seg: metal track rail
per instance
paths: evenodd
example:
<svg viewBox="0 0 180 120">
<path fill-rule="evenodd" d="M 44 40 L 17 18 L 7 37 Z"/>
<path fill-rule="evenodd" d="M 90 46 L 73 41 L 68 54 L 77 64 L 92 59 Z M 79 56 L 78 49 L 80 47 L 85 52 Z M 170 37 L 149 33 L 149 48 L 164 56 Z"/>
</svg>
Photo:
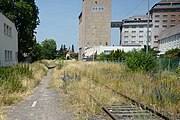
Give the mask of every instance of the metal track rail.
<svg viewBox="0 0 180 120">
<path fill-rule="evenodd" d="M 139 107 L 140 107 L 144 110 L 146 110 L 160 117 L 161 118 L 166 119 L 164 120 L 168 120 L 172 119 L 168 117 L 169 116 L 164 115 L 161 113 L 155 110 L 154 110 L 151 108 L 133 99 L 115 90 L 109 87 L 108 86 L 101 83 L 96 80 L 90 79 L 97 83 L 107 88 L 108 89 L 112 90 L 113 92 L 123 97 L 131 102 L 133 102 L 131 103 Z"/>
</svg>

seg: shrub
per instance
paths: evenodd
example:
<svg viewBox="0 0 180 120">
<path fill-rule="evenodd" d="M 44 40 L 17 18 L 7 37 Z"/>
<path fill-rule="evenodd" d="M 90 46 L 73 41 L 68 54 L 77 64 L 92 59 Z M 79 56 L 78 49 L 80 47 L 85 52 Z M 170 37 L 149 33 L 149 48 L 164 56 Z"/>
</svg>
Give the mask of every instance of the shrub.
<svg viewBox="0 0 180 120">
<path fill-rule="evenodd" d="M 145 71 L 147 72 L 152 70 L 157 67 L 158 64 L 157 63 L 156 55 L 152 52 L 149 52 L 147 56 L 146 53 L 143 51 L 134 51 L 136 50 L 133 51 L 128 53 L 127 62 L 127 64 L 128 68 L 129 68 L 134 71 L 141 70 Z"/>
</svg>

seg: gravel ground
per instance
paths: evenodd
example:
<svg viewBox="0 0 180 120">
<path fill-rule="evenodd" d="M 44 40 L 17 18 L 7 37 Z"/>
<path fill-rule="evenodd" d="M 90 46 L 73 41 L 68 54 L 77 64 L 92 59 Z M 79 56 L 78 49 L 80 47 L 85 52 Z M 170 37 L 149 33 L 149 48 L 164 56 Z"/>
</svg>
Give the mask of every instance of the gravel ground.
<svg viewBox="0 0 180 120">
<path fill-rule="evenodd" d="M 44 78 L 42 82 L 34 91 L 33 96 L 32 94 L 29 98 L 18 105 L 16 106 L 12 106 L 7 108 L 7 114 L 8 120 L 73 120 L 73 118 L 69 111 L 65 108 L 58 92 L 50 88 L 48 88 L 48 85 L 51 80 L 50 76 L 52 71 L 51 70 L 47 73 L 49 74 L 45 77 Z"/>
</svg>

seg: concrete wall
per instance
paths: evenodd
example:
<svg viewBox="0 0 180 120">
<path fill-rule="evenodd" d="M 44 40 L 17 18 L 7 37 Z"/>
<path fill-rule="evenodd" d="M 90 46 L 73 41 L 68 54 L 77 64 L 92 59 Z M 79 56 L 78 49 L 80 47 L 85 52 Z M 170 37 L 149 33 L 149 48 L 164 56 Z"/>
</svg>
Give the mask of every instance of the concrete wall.
<svg viewBox="0 0 180 120">
<path fill-rule="evenodd" d="M 17 31 L 13 22 L 12 22 L 5 16 L 1 13 L 0 14 L 0 66 L 10 66 L 18 63 L 17 55 L 18 53 L 18 35 Z M 6 31 L 7 30 L 7 26 L 8 26 L 9 32 Z M 6 26 L 6 30 L 5 31 L 5 26 Z"/>
<path fill-rule="evenodd" d="M 180 25 L 178 25 L 176 26 L 171 28 L 166 31 L 165 31 L 161 34 L 160 39 L 159 50 L 163 53 L 164 53 L 169 50 L 177 48 L 180 48 Z"/>
</svg>

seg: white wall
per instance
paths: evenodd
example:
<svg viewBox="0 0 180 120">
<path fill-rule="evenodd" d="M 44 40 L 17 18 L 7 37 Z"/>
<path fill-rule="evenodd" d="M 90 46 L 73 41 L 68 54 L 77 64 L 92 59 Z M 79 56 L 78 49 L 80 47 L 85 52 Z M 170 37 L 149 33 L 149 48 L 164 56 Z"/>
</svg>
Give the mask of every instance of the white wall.
<svg viewBox="0 0 180 120">
<path fill-rule="evenodd" d="M 124 52 L 128 52 L 134 50 L 134 49 L 139 50 L 143 48 L 143 46 L 95 46 L 94 48 L 90 48 L 85 51 L 85 56 L 87 57 L 91 57 L 89 56 L 93 55 L 93 53 L 97 52 L 97 55 L 100 55 L 102 53 L 109 54 L 111 51 L 116 50 L 123 50 Z M 110 52 L 105 52 L 108 51 Z"/>
<path fill-rule="evenodd" d="M 1 13 L 0 14 L 0 66 L 10 66 L 18 63 L 17 57 L 18 47 L 18 34 L 15 26 L 13 22 L 12 22 L 5 16 Z M 4 33 L 4 24 L 9 25 L 7 26 L 11 27 L 11 35 L 8 35 Z M 12 59 L 6 59 L 5 61 L 5 50 L 10 51 L 12 51 Z"/>
</svg>

